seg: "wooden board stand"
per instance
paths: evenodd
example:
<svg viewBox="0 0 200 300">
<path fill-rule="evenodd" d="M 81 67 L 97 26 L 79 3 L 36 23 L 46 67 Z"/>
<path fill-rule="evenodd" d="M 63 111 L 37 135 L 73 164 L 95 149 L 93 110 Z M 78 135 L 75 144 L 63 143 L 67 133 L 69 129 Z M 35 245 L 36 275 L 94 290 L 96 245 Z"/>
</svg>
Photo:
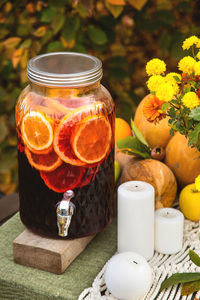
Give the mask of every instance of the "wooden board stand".
<svg viewBox="0 0 200 300">
<path fill-rule="evenodd" d="M 26 229 L 26 230 L 19 235 L 13 242 L 13 252 L 14 260 L 16 263 L 31 267 L 34 267 L 43 270 L 58 274 L 62 274 L 71 263 L 85 248 L 95 235 L 86 237 L 73 240 L 63 240 L 51 239 L 39 236 Z"/>
</svg>

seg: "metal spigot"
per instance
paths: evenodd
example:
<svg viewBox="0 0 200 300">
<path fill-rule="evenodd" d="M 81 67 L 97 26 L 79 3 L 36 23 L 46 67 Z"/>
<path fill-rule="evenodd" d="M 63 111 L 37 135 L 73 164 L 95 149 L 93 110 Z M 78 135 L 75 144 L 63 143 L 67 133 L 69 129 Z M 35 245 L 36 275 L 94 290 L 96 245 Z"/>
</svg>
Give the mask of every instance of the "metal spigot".
<svg viewBox="0 0 200 300">
<path fill-rule="evenodd" d="M 74 196 L 74 192 L 71 190 L 67 190 L 63 195 L 63 199 L 58 203 L 57 210 L 57 220 L 58 232 L 59 236 L 64 237 L 66 237 L 68 234 L 68 230 L 71 223 L 71 219 L 74 213 L 75 207 L 75 205 L 70 201 Z"/>
</svg>

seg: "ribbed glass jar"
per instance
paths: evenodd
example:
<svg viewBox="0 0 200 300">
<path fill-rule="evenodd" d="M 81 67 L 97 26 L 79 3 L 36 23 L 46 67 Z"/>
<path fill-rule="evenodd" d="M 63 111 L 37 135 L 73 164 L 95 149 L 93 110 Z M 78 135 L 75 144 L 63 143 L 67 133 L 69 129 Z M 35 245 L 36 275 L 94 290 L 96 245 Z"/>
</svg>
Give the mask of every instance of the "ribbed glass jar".
<svg viewBox="0 0 200 300">
<path fill-rule="evenodd" d="M 57 207 L 62 200 L 66 191 L 73 190 L 74 196 L 71 200 L 74 209 L 66 238 L 77 238 L 97 233 L 109 224 L 113 217 L 115 206 L 114 177 L 114 130 L 115 110 L 113 101 L 109 93 L 100 83 L 102 75 L 102 65 L 99 59 L 92 56 L 79 53 L 61 52 L 37 56 L 30 60 L 27 68 L 30 84 L 22 91 L 16 106 L 16 122 L 18 142 L 19 180 L 20 214 L 22 222 L 32 231 L 47 236 L 58 237 Z"/>
</svg>

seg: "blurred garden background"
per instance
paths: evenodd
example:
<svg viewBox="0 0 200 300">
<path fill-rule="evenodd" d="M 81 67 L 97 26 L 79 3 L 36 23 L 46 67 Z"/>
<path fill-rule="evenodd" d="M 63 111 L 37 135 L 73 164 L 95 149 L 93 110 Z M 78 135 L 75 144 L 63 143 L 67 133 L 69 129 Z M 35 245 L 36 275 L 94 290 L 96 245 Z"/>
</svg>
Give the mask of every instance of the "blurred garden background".
<svg viewBox="0 0 200 300">
<path fill-rule="evenodd" d="M 102 59 L 104 72 L 103 84 L 110 90 L 116 104 L 117 115 L 129 121 L 138 103 L 148 92 L 145 86 L 146 82 L 145 65 L 148 60 L 157 56 L 166 61 L 170 71 L 176 71 L 177 60 L 183 56 L 181 44 L 184 39 L 193 34 L 199 35 L 200 29 L 199 13 L 200 9 L 200 2 L 192 0 L 106 0 L 99 1 L 91 0 L 74 0 L 30 1 L 22 0 L 14 1 L 0 0 L 0 7 L 0 133 L 0 193 L 9 194 L 17 189 L 17 154 L 14 111 L 17 98 L 23 88 L 27 85 L 26 68 L 28 59 L 39 54 L 56 51 L 72 51 L 89 53 Z"/>
</svg>

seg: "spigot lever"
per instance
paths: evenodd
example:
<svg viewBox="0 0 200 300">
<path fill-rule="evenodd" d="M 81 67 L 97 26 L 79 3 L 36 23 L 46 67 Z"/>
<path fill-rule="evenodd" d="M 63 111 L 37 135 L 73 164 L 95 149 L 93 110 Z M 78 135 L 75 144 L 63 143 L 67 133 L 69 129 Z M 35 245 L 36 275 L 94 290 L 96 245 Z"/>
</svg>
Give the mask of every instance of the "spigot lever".
<svg viewBox="0 0 200 300">
<path fill-rule="evenodd" d="M 70 201 L 74 196 L 74 192 L 71 190 L 67 190 L 63 195 L 63 199 L 59 203 L 57 207 L 57 220 L 58 232 L 59 236 L 64 237 L 66 237 L 68 234 L 68 230 L 71 223 L 71 219 L 74 213 L 75 207 L 75 205 Z"/>
</svg>

